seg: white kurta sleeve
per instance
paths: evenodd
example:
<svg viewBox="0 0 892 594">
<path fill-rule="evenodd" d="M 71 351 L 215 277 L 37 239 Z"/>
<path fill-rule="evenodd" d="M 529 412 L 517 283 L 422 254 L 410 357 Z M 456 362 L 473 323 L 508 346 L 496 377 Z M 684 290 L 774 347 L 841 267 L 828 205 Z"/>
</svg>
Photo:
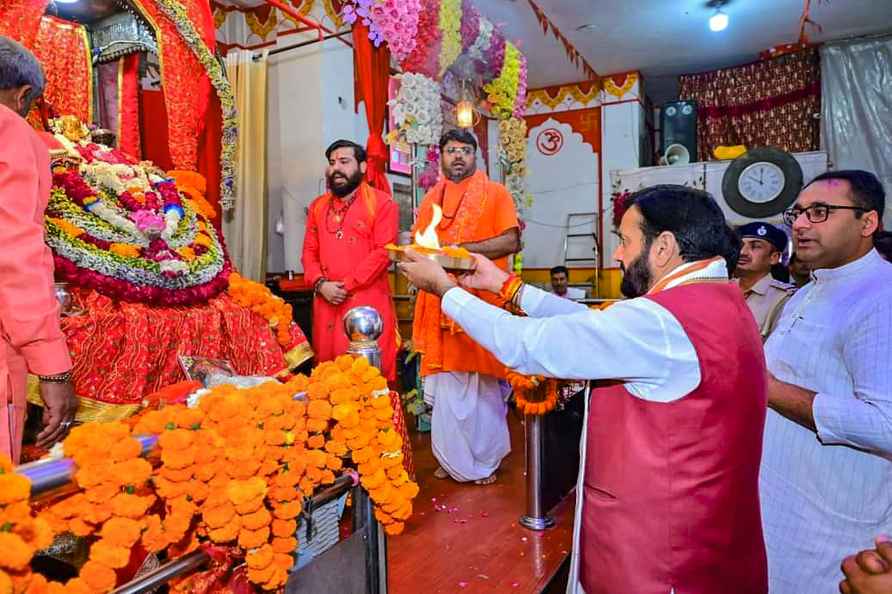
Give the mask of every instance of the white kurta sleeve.
<svg viewBox="0 0 892 594">
<path fill-rule="evenodd" d="M 570 302 L 575 313 L 537 318 L 514 316 L 479 299 L 464 290 L 456 288 L 448 291 L 442 299 L 442 310 L 463 328 L 465 332 L 508 367 L 522 373 L 567 379 L 614 379 L 626 382 L 626 388 L 633 394 L 647 400 L 666 402 L 681 398 L 700 384 L 699 363 L 695 349 L 678 321 L 663 307 L 648 299 L 637 299 L 621 302 L 604 311 L 594 311 Z M 525 294 L 523 301 L 525 306 L 528 298 Z"/>
<path fill-rule="evenodd" d="M 857 317 L 852 335 L 848 337 L 842 351 L 843 359 L 852 379 L 852 391 L 841 389 L 832 393 L 817 393 L 813 405 L 813 411 L 818 437 L 824 445 L 846 445 L 878 453 L 892 459 L 892 337 L 888 331 L 892 326 L 892 304 L 886 299 L 879 299 L 873 303 L 870 309 Z"/>
<path fill-rule="evenodd" d="M 522 289 L 520 306 L 529 317 L 547 317 L 575 313 L 589 309 L 586 305 L 567 299 L 560 297 L 527 284 L 525 284 Z"/>
</svg>

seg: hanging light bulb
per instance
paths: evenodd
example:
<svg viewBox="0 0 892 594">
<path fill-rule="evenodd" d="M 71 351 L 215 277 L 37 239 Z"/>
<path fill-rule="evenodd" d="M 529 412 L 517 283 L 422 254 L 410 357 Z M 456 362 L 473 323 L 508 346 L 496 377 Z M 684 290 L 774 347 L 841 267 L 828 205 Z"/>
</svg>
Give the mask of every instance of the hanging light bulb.
<svg viewBox="0 0 892 594">
<path fill-rule="evenodd" d="M 715 14 L 709 19 L 709 26 L 712 31 L 717 32 L 721 31 L 727 28 L 729 22 L 729 18 L 727 14 L 723 12 L 719 9 L 717 9 Z"/>
<path fill-rule="evenodd" d="M 474 124 L 474 107 L 471 101 L 463 99 L 456 104 L 456 121 L 459 128 L 471 128 Z"/>
</svg>

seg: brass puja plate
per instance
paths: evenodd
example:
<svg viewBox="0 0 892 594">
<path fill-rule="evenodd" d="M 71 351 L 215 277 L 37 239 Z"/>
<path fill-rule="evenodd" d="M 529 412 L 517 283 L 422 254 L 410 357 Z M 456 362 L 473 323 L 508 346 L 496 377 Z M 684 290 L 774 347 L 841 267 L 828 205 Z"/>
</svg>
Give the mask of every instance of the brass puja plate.
<svg viewBox="0 0 892 594">
<path fill-rule="evenodd" d="M 405 249 L 411 249 L 440 264 L 444 269 L 452 271 L 473 271 L 476 267 L 476 262 L 472 257 L 459 255 L 460 251 L 468 253 L 460 248 L 449 248 L 438 250 L 433 250 L 416 245 L 400 246 L 389 244 L 386 247 L 390 259 L 395 262 L 400 262 L 405 260 Z M 448 253 L 448 251 L 458 252 L 454 254 Z"/>
</svg>

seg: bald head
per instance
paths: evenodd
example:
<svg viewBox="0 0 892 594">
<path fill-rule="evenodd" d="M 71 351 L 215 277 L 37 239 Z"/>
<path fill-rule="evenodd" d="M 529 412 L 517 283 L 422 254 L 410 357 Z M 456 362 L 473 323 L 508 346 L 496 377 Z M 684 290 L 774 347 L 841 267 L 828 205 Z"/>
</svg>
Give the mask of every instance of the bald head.
<svg viewBox="0 0 892 594">
<path fill-rule="evenodd" d="M 5 36 L 0 36 L 0 103 L 22 115 L 26 116 L 35 100 L 42 95 L 45 85 L 45 78 L 40 63 L 32 53 L 19 43 Z"/>
</svg>

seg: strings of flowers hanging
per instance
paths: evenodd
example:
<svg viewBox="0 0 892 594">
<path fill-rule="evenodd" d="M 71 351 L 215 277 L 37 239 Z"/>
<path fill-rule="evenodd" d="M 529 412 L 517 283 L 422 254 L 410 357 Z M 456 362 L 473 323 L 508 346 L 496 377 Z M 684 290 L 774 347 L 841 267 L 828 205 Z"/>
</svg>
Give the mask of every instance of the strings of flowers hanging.
<svg viewBox="0 0 892 594">
<path fill-rule="evenodd" d="M 53 185 L 45 219 L 46 241 L 53 250 L 57 274 L 75 286 L 91 288 L 107 296 L 127 301 L 169 305 L 183 305 L 205 302 L 225 289 L 230 268 L 222 242 L 209 220 L 181 195 L 175 182 L 148 162 L 139 163 L 117 150 L 89 141 L 87 128 L 67 117 L 51 121 L 58 141 L 66 148 L 67 157 L 54 160 Z"/>
<path fill-rule="evenodd" d="M 502 119 L 511 117 L 515 112 L 519 95 L 525 96 L 526 91 L 525 84 L 525 73 L 523 86 L 521 89 L 521 73 L 522 55 L 512 43 L 508 42 L 505 44 L 500 73 L 498 77 L 485 85 L 484 89 L 488 95 L 488 100 L 491 104 L 493 114 Z"/>
<path fill-rule="evenodd" d="M 446 71 L 456 60 L 462 51 L 461 23 L 462 19 L 462 0 L 441 0 L 438 25 L 441 33 L 441 44 L 439 56 L 439 63 L 438 78 L 442 78 Z"/>
<path fill-rule="evenodd" d="M 440 169 L 440 152 L 438 146 L 433 145 L 428 148 L 425 159 L 426 166 L 421 172 L 418 179 L 418 185 L 425 190 L 429 190 L 439 181 Z"/>
<path fill-rule="evenodd" d="M 532 205 L 532 199 L 527 190 L 526 182 L 527 170 L 526 164 L 527 152 L 527 126 L 524 118 L 512 117 L 499 121 L 500 141 L 500 155 L 505 168 L 506 186 L 514 199 L 516 206 L 520 209 Z"/>
<path fill-rule="evenodd" d="M 167 402 L 163 408 L 144 412 L 134 423 L 90 423 L 74 428 L 63 443 L 64 454 L 75 461 L 74 490 L 38 512 L 29 500 L 30 481 L 15 473 L 8 459 L 0 459 L 0 516 L 4 521 L 0 536 L 0 592 L 109 592 L 117 582 L 116 571 L 130 564 L 132 550 L 138 543 L 151 552 L 166 551 L 171 559 L 201 546 L 220 545 L 228 548 L 231 566 L 245 561 L 247 580 L 266 592 L 282 588 L 294 563 L 298 543 L 297 522 L 305 500 L 320 486 L 332 483 L 349 460 L 375 505 L 375 515 L 389 535 L 401 534 L 419 490 L 403 466 L 402 439 L 394 427 L 391 401 L 385 378 L 364 359 L 344 356 L 316 367 L 311 376 L 297 375 L 285 383 L 272 381 L 247 389 L 226 385 L 195 392 L 183 403 Z M 34 552 L 49 545 L 55 533 L 71 532 L 90 541 L 90 556 L 78 576 L 64 583 L 50 582 L 29 568 Z M 158 466 L 142 458 L 139 435 L 157 435 Z M 171 586 L 174 592 L 187 591 L 189 581 Z"/>
<path fill-rule="evenodd" d="M 442 132 L 443 119 L 440 101 L 440 87 L 438 83 L 424 75 L 409 72 L 401 76 L 398 96 L 389 103 L 392 115 L 398 126 L 398 130 L 391 132 L 406 142 L 425 145 L 433 145 L 437 143 Z M 395 140 L 394 136 L 390 136 L 390 141 Z"/>
</svg>

